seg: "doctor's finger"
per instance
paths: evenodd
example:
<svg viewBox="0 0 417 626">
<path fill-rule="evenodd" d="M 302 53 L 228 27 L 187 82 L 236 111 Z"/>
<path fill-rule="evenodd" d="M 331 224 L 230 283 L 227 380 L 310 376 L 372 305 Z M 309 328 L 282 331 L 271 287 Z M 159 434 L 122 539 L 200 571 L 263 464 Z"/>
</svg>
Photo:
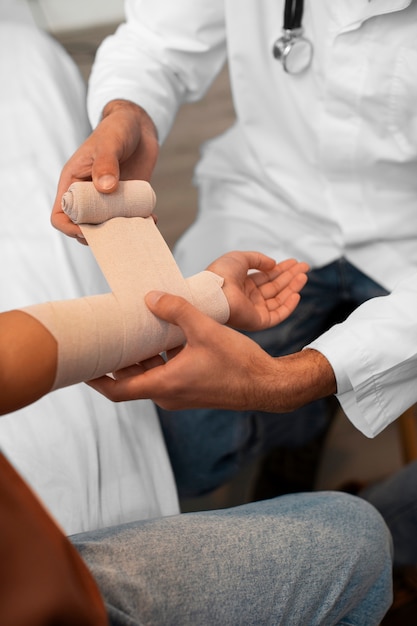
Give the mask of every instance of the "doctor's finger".
<svg viewBox="0 0 417 626">
<path fill-rule="evenodd" d="M 202 313 L 182 297 L 157 291 L 152 291 L 146 295 L 145 300 L 148 307 L 156 316 L 163 320 L 178 326 L 183 330 L 188 342 L 194 337 L 201 334 L 201 330 L 203 326 L 212 325 L 217 326 L 217 322 Z"/>
</svg>

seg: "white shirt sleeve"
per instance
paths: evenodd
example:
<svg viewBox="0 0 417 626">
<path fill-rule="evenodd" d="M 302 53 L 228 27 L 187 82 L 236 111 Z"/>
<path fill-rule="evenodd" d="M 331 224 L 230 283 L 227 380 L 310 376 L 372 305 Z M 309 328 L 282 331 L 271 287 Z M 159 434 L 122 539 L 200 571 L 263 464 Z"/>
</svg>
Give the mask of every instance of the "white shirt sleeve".
<svg viewBox="0 0 417 626">
<path fill-rule="evenodd" d="M 374 437 L 417 401 L 417 272 L 403 280 L 390 295 L 369 300 L 361 306 L 343 323 L 335 326 L 307 347 L 320 351 L 329 361 L 335 373 L 337 384 L 337 397 L 344 411 L 353 424 L 368 437 Z"/>
<path fill-rule="evenodd" d="M 201 98 L 225 63 L 226 57 L 224 10 L 223 0 L 154 0 L 126 0 L 126 22 L 119 27 L 114 35 L 104 40 L 97 53 L 89 83 L 88 106 L 90 121 L 94 127 L 99 121 L 104 107 L 110 100 L 121 99 L 133 101 L 146 110 L 156 125 L 161 144 L 167 136 L 180 104 Z"/>
</svg>

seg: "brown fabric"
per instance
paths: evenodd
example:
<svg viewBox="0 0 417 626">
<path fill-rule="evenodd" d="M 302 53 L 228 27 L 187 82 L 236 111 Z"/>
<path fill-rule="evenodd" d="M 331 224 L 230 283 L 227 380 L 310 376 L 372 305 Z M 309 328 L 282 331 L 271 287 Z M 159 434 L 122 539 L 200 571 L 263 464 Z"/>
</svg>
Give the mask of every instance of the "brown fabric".
<svg viewBox="0 0 417 626">
<path fill-rule="evenodd" d="M 75 549 L 58 527 L 29 488 L 0 452 L 0 626 L 108 626 L 104 605 L 95 582 Z"/>
</svg>

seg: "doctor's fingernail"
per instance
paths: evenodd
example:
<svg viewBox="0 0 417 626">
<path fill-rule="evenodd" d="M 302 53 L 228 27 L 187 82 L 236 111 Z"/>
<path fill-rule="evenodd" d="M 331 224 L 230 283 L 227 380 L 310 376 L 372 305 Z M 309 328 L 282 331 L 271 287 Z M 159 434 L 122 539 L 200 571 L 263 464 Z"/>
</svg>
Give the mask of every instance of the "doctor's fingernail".
<svg viewBox="0 0 417 626">
<path fill-rule="evenodd" d="M 115 176 L 111 175 L 107 174 L 109 175 L 104 175 L 99 178 L 98 181 L 98 185 L 99 185 L 101 189 L 108 190 L 112 189 L 117 184 L 117 180 Z"/>
<path fill-rule="evenodd" d="M 156 290 L 149 292 L 146 295 L 145 300 L 146 298 L 146 303 L 152 306 L 152 305 L 156 304 L 164 293 L 164 292 Z"/>
</svg>

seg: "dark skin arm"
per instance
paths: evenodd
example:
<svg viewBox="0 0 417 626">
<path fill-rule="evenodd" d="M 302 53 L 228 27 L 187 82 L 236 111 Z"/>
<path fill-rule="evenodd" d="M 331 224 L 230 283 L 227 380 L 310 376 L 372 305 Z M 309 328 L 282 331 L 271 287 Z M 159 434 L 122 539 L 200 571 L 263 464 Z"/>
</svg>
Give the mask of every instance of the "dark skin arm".
<svg viewBox="0 0 417 626">
<path fill-rule="evenodd" d="M 21 311 L 12 311 L 0 314 L 0 415 L 19 409 L 31 403 L 43 396 L 51 390 L 55 378 L 57 363 L 57 344 L 54 338 L 44 326 L 31 316 Z"/>
</svg>

